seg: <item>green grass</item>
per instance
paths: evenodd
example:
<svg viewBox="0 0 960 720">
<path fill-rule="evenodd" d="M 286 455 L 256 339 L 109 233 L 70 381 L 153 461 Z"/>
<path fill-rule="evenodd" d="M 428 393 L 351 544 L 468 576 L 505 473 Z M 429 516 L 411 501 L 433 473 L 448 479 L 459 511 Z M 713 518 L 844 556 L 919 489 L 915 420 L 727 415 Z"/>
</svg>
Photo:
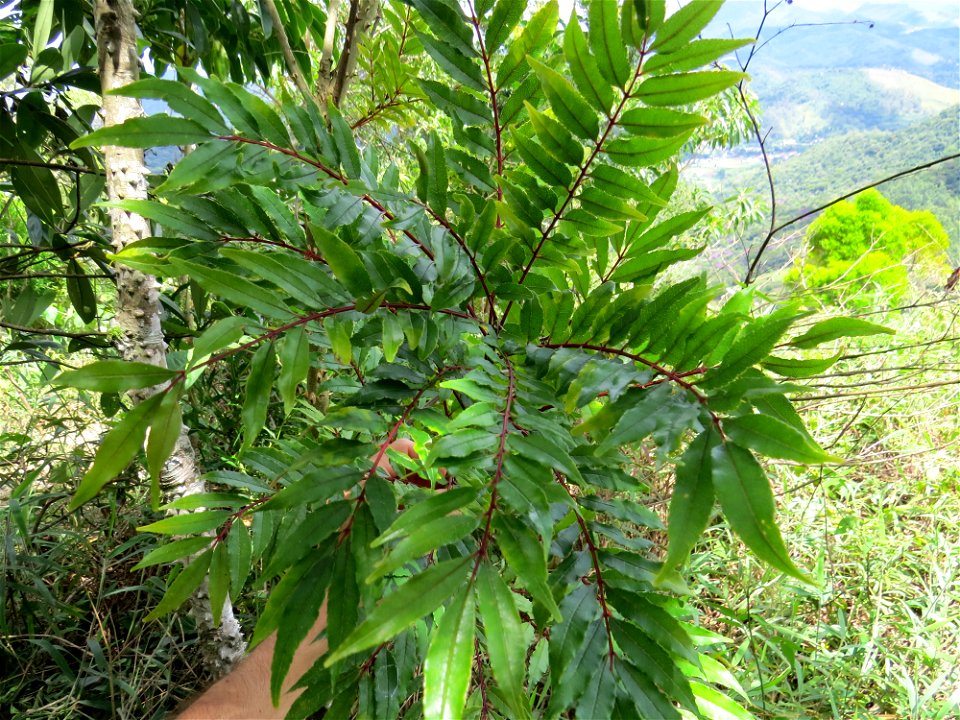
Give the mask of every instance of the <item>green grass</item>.
<svg viewBox="0 0 960 720">
<path fill-rule="evenodd" d="M 821 587 L 812 589 L 773 573 L 744 552 L 724 524 L 713 526 L 692 563 L 693 591 L 707 626 L 735 638 L 735 650 L 721 655 L 750 694 L 756 715 L 767 718 L 953 718 L 960 713 L 960 473 L 956 460 L 960 441 L 960 386 L 952 384 L 916 389 L 924 384 L 956 381 L 960 355 L 956 341 L 853 358 L 838 364 L 831 377 L 813 381 L 810 385 L 847 385 L 847 389 L 811 386 L 809 396 L 823 398 L 803 403 L 805 418 L 825 446 L 849 460 L 845 466 L 803 469 L 782 465 L 773 468 L 774 485 L 779 495 L 781 528 L 798 564 L 815 572 Z M 957 331 L 956 307 L 939 305 L 870 317 L 899 329 L 896 338 L 847 344 L 848 354 L 883 351 L 883 344 L 909 345 L 932 340 Z M 840 393 L 883 392 L 842 398 Z M 926 369 L 878 371 L 878 367 Z"/>
</svg>

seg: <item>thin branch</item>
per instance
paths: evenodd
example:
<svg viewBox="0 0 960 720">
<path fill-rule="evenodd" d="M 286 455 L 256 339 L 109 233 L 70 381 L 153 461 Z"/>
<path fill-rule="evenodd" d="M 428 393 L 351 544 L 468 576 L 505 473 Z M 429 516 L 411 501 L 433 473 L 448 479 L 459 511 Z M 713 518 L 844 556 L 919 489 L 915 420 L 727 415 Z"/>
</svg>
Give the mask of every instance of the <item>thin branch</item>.
<svg viewBox="0 0 960 720">
<path fill-rule="evenodd" d="M 350 182 L 341 173 L 319 161 L 305 156 L 291 149 L 282 147 L 264 140 L 252 139 L 237 135 L 217 136 L 223 140 L 261 146 L 299 160 L 316 168 L 331 178 L 346 186 Z M 359 195 L 362 200 L 376 209 L 388 220 L 396 220 L 395 214 L 386 209 L 384 205 L 367 194 Z M 434 255 L 423 242 L 407 229 L 402 229 L 403 234 L 416 244 L 430 260 L 434 260 Z"/>
<path fill-rule="evenodd" d="M 496 327 L 498 321 L 495 309 L 495 303 L 494 298 L 490 289 L 486 282 L 485 276 L 478 264 L 474 255 L 470 250 L 465 240 L 444 217 L 425 204 L 422 205 L 429 215 L 451 235 L 462 249 L 467 256 L 473 269 L 475 274 L 481 285 L 488 302 L 488 312 L 489 322 Z"/>
<path fill-rule="evenodd" d="M 105 175 L 104 171 L 86 167 L 55 163 L 8 158 L 0 158 L 0 166 L 7 165 L 33 167 L 77 173 L 92 174 L 101 176 Z"/>
<path fill-rule="evenodd" d="M 347 85 L 354 73 L 357 62 L 357 48 L 361 36 L 376 15 L 379 7 L 379 0 L 351 0 L 350 11 L 344 33 L 344 44 L 337 64 L 335 82 L 333 89 L 332 102 L 339 107 L 346 92 Z"/>
<path fill-rule="evenodd" d="M 45 278 L 55 278 L 59 279 L 70 278 L 113 279 L 115 276 L 111 274 L 95 274 L 73 273 L 28 273 L 6 274 L 0 273 L 0 281 L 19 280 Z"/>
<path fill-rule="evenodd" d="M 949 380 L 896 387 L 889 387 L 846 393 L 833 393 L 825 395 L 795 395 L 792 399 L 796 402 L 807 402 L 859 397 L 881 394 L 886 395 L 896 393 L 910 393 L 923 390 L 960 384 L 960 379 Z"/>
<path fill-rule="evenodd" d="M 262 0 L 269 14 L 288 69 L 295 83 L 305 100 L 309 101 L 313 99 L 311 90 L 302 73 L 294 55 L 287 35 L 274 0 Z"/>
<path fill-rule="evenodd" d="M 507 392 L 500 430 L 495 470 L 490 484 L 491 492 L 489 503 L 484 515 L 485 520 L 483 533 L 477 550 L 475 554 L 476 558 L 469 582 L 470 586 L 474 583 L 481 564 L 487 555 L 493 517 L 498 497 L 498 485 L 504 474 L 504 464 L 507 453 L 506 448 L 507 439 L 510 433 L 512 408 L 516 392 L 516 377 L 512 362 L 506 354 L 502 353 L 508 375 L 508 381 Z"/>
<path fill-rule="evenodd" d="M 27 334 L 56 336 L 61 337 L 85 339 L 94 336 L 104 336 L 108 334 L 100 331 L 74 332 L 49 328 L 50 329 L 33 328 L 0 320 L 0 327 L 10 330 L 21 332 Z"/>
</svg>

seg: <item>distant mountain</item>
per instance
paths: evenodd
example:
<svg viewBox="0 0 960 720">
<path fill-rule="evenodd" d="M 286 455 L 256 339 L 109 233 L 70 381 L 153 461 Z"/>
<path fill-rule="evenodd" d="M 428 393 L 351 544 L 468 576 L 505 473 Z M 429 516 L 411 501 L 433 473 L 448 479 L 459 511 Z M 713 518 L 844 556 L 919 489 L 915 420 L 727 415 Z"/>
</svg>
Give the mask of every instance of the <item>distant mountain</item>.
<svg viewBox="0 0 960 720">
<path fill-rule="evenodd" d="M 960 4 L 948 2 L 919 2 L 895 4 L 867 4 L 850 11 L 850 3 L 838 2 L 828 10 L 812 10 L 801 0 L 790 3 L 781 3 L 768 15 L 758 45 L 770 41 L 757 52 L 752 70 L 762 75 L 765 68 L 779 70 L 825 68 L 897 68 L 949 87 L 960 87 Z M 756 1 L 726 3 L 712 24 L 710 31 L 744 37 L 754 36 L 763 17 L 763 3 Z"/>
<path fill-rule="evenodd" d="M 752 77 L 751 90 L 758 95 L 763 112 L 764 129 L 772 129 L 768 139 L 773 150 L 788 150 L 832 135 L 861 130 L 896 130 L 937 113 L 960 101 L 960 2 L 917 2 L 861 4 L 839 1 L 831 5 L 799 1 L 777 3 L 764 22 L 748 72 Z M 726 3 L 707 32 L 752 38 L 763 18 L 764 3 L 754 0 Z M 741 61 L 747 57 L 747 50 L 739 51 Z"/>
<path fill-rule="evenodd" d="M 775 150 L 787 150 L 798 144 L 808 144 L 832 135 L 865 130 L 896 130 L 915 123 L 960 103 L 960 88 L 950 88 L 904 70 L 895 68 L 857 68 L 786 70 L 767 68 L 750 87 L 761 98 L 762 124 L 771 130 L 770 147 Z"/>
</svg>

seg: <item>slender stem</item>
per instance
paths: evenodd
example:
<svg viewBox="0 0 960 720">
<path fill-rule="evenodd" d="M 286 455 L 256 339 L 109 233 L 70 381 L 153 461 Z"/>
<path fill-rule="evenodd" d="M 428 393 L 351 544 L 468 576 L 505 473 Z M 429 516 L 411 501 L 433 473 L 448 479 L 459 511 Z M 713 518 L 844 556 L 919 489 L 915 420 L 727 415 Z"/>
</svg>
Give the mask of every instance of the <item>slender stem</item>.
<svg viewBox="0 0 960 720">
<path fill-rule="evenodd" d="M 761 245 L 750 267 L 745 283 L 749 284 L 755 279 L 755 275 L 760 259 L 773 237 L 782 230 L 800 221 L 817 214 L 834 205 L 867 190 L 897 179 L 935 166 L 950 161 L 960 159 L 960 153 L 955 153 L 907 169 L 860 187 L 813 209 L 805 212 L 771 229 Z"/>
<path fill-rule="evenodd" d="M 693 395 L 709 414 L 721 437 L 725 437 L 719 416 L 709 408 L 707 397 L 700 392 L 693 384 L 684 379 L 688 372 L 680 373 L 673 371 L 634 353 L 618 348 L 587 343 L 545 343 L 540 347 L 549 348 L 572 348 L 590 350 L 624 357 L 644 365 L 667 378 Z M 706 374 L 707 369 L 697 368 L 695 374 Z"/>
<path fill-rule="evenodd" d="M 302 73 L 294 55 L 287 35 L 274 0 L 262 0 L 269 14 L 288 69 L 295 83 L 305 100 L 309 101 L 313 99 L 312 93 Z"/>
<path fill-rule="evenodd" d="M 309 158 L 294 150 L 282 147 L 267 141 L 248 138 L 236 135 L 217 136 L 223 140 L 261 146 L 296 159 L 318 169 L 330 178 L 335 180 L 346 186 L 349 182 L 347 178 L 339 172 L 320 161 Z M 391 211 L 386 209 L 384 205 L 367 194 L 359 195 L 362 200 L 380 212 L 388 221 L 397 219 Z M 431 261 L 435 256 L 423 242 L 408 230 L 404 229 L 403 234 L 416 244 Z"/>
<path fill-rule="evenodd" d="M 614 669 L 614 662 L 616 658 L 610 621 L 612 614 L 606 601 L 606 588 L 603 578 L 597 548 L 586 522 L 578 510 L 574 510 L 580 529 L 582 537 L 590 555 L 596 581 L 596 590 L 597 600 L 600 607 L 608 642 L 607 656 L 611 671 Z M 569 493 L 569 488 L 561 482 L 562 487 Z"/>
<path fill-rule="evenodd" d="M 72 338 L 85 338 L 93 336 L 105 336 L 107 333 L 97 331 L 81 332 L 73 332 L 55 329 L 32 328 L 30 327 L 3 321 L 0 321 L 0 327 L 7 329 L 30 334 L 54 336 Z"/>
<path fill-rule="evenodd" d="M 474 583 L 481 564 L 487 555 L 489 542 L 491 535 L 492 520 L 498 498 L 498 485 L 504 474 L 504 463 L 506 455 L 506 444 L 510 431 L 512 408 L 516 392 L 516 377 L 512 362 L 506 354 L 502 354 L 508 373 L 508 380 L 507 393 L 503 412 L 494 474 L 490 484 L 491 494 L 489 503 L 484 515 L 485 520 L 483 533 L 475 555 L 475 561 L 469 582 L 470 586 Z"/>
<path fill-rule="evenodd" d="M 474 255 L 470 250 L 465 240 L 444 217 L 426 205 L 422 205 L 434 220 L 448 231 L 462 249 L 467 256 L 477 278 L 481 285 L 487 300 L 488 306 L 488 314 L 489 322 L 496 327 L 498 321 L 494 305 L 495 301 L 492 293 L 486 282 L 485 276 L 478 264 Z"/>
<path fill-rule="evenodd" d="M 43 168 L 77 173 L 92 174 L 101 176 L 105 175 L 104 171 L 80 166 L 19 159 L 7 158 L 0 158 L 0 166 L 7 165 Z"/>
</svg>

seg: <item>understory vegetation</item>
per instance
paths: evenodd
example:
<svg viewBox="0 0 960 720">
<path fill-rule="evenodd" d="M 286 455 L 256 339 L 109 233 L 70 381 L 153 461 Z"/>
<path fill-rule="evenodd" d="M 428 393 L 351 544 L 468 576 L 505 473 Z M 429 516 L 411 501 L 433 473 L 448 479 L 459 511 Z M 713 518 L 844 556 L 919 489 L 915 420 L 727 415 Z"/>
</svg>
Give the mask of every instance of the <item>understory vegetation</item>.
<svg viewBox="0 0 960 720">
<path fill-rule="evenodd" d="M 0 20 L 0 214 L 7 239 L 0 254 L 0 716 L 22 719 L 162 718 L 226 669 L 209 658 L 227 645 L 222 629 L 236 616 L 251 647 L 277 633 L 268 688 L 276 704 L 295 650 L 325 603 L 327 651 L 298 684 L 305 689 L 288 717 L 428 718 L 907 718 L 945 720 L 960 713 L 960 341 L 957 273 L 950 277 L 947 233 L 926 213 L 904 211 L 873 190 L 826 212 L 805 233 L 777 239 L 776 252 L 742 246 L 763 275 L 718 283 L 718 263 L 758 215 L 748 195 L 713 205 L 681 172 L 690 149 L 731 147 L 751 132 L 756 106 L 734 51 L 750 53 L 751 40 L 711 39 L 706 29 L 722 3 L 695 1 L 672 13 L 658 0 L 592 0 L 562 16 L 557 1 L 353 0 L 339 5 L 295 0 L 187 5 L 161 0 L 140 5 L 117 3 L 45 2 Z M 182 158 L 148 175 L 142 150 L 181 147 Z M 137 48 L 147 48 L 156 74 L 138 77 Z M 902 272 L 923 251 L 931 267 Z M 416 455 L 397 453 L 397 438 L 411 439 Z M 159 111 L 142 117 L 142 101 L 163 101 Z"/>
</svg>

